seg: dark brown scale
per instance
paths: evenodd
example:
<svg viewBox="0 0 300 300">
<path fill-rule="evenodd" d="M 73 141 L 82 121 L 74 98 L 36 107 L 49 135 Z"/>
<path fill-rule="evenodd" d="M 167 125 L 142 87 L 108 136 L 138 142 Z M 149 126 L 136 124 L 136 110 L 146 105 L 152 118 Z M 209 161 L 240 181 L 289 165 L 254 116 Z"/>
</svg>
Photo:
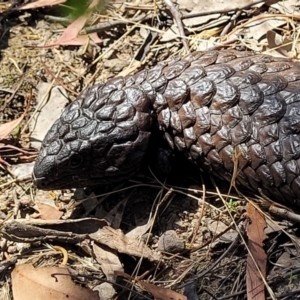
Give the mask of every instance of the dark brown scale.
<svg viewBox="0 0 300 300">
<path fill-rule="evenodd" d="M 274 200 L 300 206 L 300 64 L 287 59 L 230 50 L 223 51 L 195 52 L 181 59 L 162 62 L 150 70 L 144 70 L 134 75 L 111 79 L 105 84 L 98 84 L 83 91 L 76 101 L 69 105 L 47 134 L 34 169 L 34 176 L 37 187 L 44 189 L 83 187 L 122 181 L 136 173 L 147 149 L 153 123 L 152 118 L 157 118 L 159 129 L 163 132 L 171 148 L 179 150 L 210 174 L 229 181 L 234 180 L 238 188 L 245 188 L 257 194 L 261 192 Z M 237 167 L 237 177 L 232 179 L 232 172 Z"/>
</svg>

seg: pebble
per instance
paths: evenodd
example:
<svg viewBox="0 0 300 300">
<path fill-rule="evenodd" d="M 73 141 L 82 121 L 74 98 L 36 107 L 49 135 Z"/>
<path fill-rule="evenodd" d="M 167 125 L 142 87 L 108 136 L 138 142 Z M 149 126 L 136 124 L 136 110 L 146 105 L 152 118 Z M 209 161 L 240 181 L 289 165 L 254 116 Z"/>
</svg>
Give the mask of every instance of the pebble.
<svg viewBox="0 0 300 300">
<path fill-rule="evenodd" d="M 185 242 L 182 240 L 178 238 L 176 231 L 172 230 L 169 230 L 164 233 L 161 236 L 158 241 L 158 250 L 170 253 L 175 253 L 180 252 L 185 249 Z"/>
</svg>

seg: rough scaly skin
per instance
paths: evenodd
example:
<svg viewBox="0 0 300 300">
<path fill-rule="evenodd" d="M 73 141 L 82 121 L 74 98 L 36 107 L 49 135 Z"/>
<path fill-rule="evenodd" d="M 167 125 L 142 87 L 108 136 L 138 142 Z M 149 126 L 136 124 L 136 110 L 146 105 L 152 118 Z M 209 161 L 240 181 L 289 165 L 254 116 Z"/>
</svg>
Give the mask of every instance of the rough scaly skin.
<svg viewBox="0 0 300 300">
<path fill-rule="evenodd" d="M 55 189 L 94 186 L 124 180 L 136 173 L 146 152 L 151 132 L 152 117 L 157 118 L 159 126 L 171 147 L 183 152 L 203 169 L 213 175 L 231 182 L 233 171 L 237 167 L 237 175 L 234 181 L 247 189 L 257 193 L 262 192 L 274 200 L 300 205 L 300 63 L 280 58 L 243 52 L 224 50 L 225 51 L 196 52 L 184 58 L 160 63 L 152 69 L 142 71 L 134 75 L 114 78 L 103 84 L 98 84 L 83 91 L 79 97 L 65 109 L 61 116 L 54 124 L 46 136 L 34 168 L 34 176 L 37 187 L 43 189 Z"/>
</svg>

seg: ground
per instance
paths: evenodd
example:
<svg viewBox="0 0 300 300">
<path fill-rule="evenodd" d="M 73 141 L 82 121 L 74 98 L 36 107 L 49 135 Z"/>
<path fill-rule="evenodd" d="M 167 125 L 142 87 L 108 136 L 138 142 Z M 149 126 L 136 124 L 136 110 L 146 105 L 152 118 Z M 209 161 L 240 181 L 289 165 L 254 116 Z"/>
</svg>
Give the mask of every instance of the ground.
<svg viewBox="0 0 300 300">
<path fill-rule="evenodd" d="M 32 121 L 42 108 L 38 103 L 42 82 L 48 87 L 62 86 L 67 94 L 66 102 L 71 102 L 86 87 L 119 75 L 126 75 L 151 66 L 162 60 L 184 55 L 186 51 L 205 50 L 211 47 L 245 49 L 299 59 L 299 48 L 297 41 L 299 6 L 296 1 L 280 1 L 272 5 L 261 2 L 255 6 L 247 1 L 232 2 L 232 8 L 208 0 L 204 8 L 196 1 L 180 1 L 172 8 L 168 7 L 168 1 L 158 2 L 144 0 L 135 2 L 111 1 L 105 5 L 96 1 L 97 7 L 86 20 L 85 29 L 98 25 L 97 36 L 91 35 L 92 40 L 72 38 L 66 27 L 76 20 L 74 1 L 63 7 L 20 9 L 17 3 L 13 11 L 11 1 L 3 3 L 1 19 L 0 130 L 0 209 L 2 221 L 0 299 L 29 299 L 33 299 L 31 294 L 18 296 L 23 288 L 17 285 L 16 274 L 29 274 L 26 283 L 37 296 L 40 285 L 37 279 L 42 275 L 14 267 L 30 264 L 36 267 L 67 265 L 72 270 L 77 286 L 86 287 L 86 291 L 101 289 L 101 299 L 141 299 L 145 298 L 182 299 L 191 299 L 252 299 L 248 287 L 256 273 L 250 270 L 253 266 L 248 255 L 253 239 L 265 249 L 254 258 L 260 267 L 267 261 L 265 285 L 268 297 L 274 299 L 300 299 L 297 252 L 299 248 L 298 229 L 287 221 L 269 214 L 266 205 L 261 206 L 262 213 L 249 209 L 249 203 L 234 192 L 227 196 L 228 186 L 222 182 L 212 183 L 208 177 L 189 165 L 179 163 L 166 178 L 155 178 L 147 167 L 136 177 L 117 187 L 101 187 L 96 190 L 70 190 L 47 192 L 38 191 L 34 186 L 30 174 L 39 149 L 33 147 Z M 174 24 L 176 12 L 183 14 L 184 32 L 180 32 Z M 74 281 L 65 283 L 65 288 L 73 289 Z M 120 284 L 104 286 L 104 280 Z M 83 14 L 88 7 L 83 7 L 78 10 Z M 54 286 L 48 287 L 59 294 Z M 193 15 L 206 12 L 205 16 Z M 251 222 L 258 226 L 252 229 Z M 265 220 L 268 226 L 264 233 Z"/>
</svg>

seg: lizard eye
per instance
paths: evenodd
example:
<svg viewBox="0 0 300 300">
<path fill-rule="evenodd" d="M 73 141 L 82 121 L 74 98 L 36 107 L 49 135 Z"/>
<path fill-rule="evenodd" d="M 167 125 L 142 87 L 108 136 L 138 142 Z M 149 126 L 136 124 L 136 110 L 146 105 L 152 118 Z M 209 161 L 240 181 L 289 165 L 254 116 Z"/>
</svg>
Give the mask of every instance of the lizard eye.
<svg viewBox="0 0 300 300">
<path fill-rule="evenodd" d="M 82 156 L 77 154 L 76 154 L 72 156 L 71 157 L 69 161 L 69 164 L 70 168 L 76 168 L 80 166 L 82 164 L 83 160 Z"/>
</svg>

